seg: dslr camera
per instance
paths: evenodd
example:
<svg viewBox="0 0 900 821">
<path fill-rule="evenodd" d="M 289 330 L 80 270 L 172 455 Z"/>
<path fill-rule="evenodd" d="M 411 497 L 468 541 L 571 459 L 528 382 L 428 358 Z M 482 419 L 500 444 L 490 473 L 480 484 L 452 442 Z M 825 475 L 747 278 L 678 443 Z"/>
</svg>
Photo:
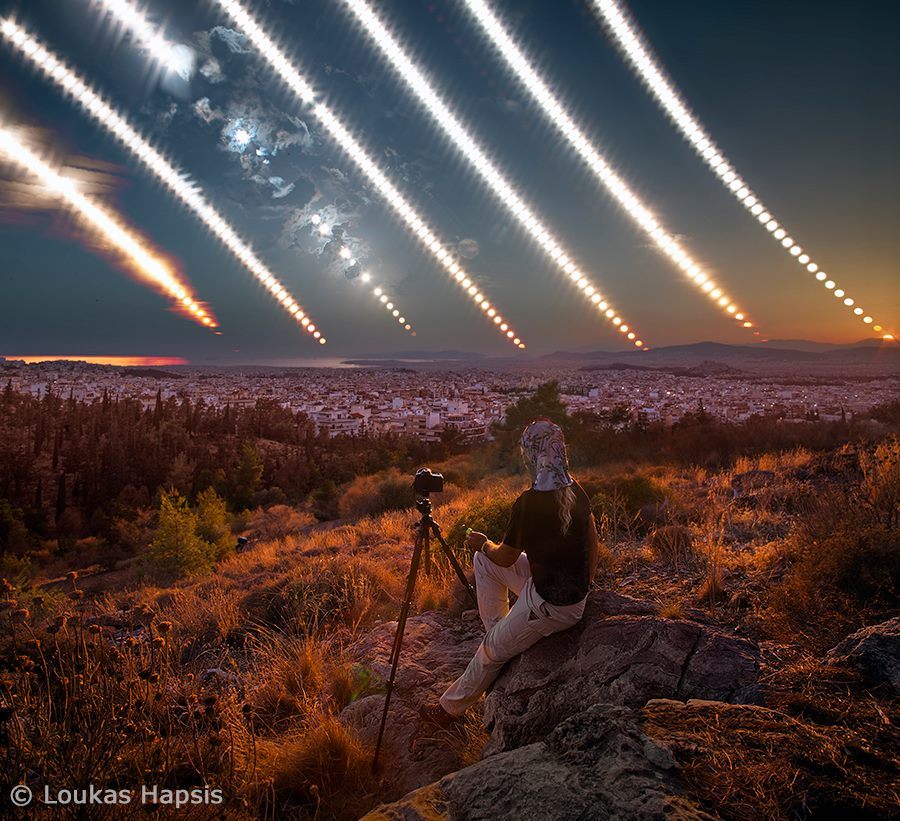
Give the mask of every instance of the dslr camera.
<svg viewBox="0 0 900 821">
<path fill-rule="evenodd" d="M 413 489 L 416 495 L 426 497 L 431 493 L 438 493 L 443 491 L 444 485 L 444 478 L 442 474 L 438 472 L 433 472 L 430 468 L 424 467 L 415 472 L 413 484 Z"/>
</svg>

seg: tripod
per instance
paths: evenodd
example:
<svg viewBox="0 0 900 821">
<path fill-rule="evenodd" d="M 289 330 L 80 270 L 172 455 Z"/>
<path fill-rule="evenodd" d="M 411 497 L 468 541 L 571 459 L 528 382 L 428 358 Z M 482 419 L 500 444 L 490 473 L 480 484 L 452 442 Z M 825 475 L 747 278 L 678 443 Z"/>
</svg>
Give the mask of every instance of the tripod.
<svg viewBox="0 0 900 821">
<path fill-rule="evenodd" d="M 423 554 L 425 558 L 426 572 L 430 572 L 430 537 L 434 534 L 452 567 L 463 584 L 472 603 L 477 607 L 477 600 L 474 588 L 469 582 L 459 562 L 444 538 L 439 525 L 432 516 L 432 504 L 429 496 L 426 492 L 415 502 L 416 508 L 421 513 L 421 518 L 416 528 L 416 536 L 404 598 L 401 607 L 390 657 L 391 672 L 387 683 L 385 701 L 372 766 L 373 770 L 377 770 L 379 757 L 391 699 L 399 663 L 404 632 L 414 593 L 419 567 Z"/>
</svg>

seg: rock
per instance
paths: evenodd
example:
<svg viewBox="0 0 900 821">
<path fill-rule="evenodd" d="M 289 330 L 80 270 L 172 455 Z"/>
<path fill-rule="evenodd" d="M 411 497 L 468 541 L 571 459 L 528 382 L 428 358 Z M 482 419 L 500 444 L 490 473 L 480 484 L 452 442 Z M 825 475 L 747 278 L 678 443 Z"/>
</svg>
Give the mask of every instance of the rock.
<svg viewBox="0 0 900 821">
<path fill-rule="evenodd" d="M 651 698 L 709 699 L 742 703 L 754 700 L 759 669 L 759 649 L 754 642 L 699 624 L 643 615 L 656 609 L 651 605 L 604 593 L 591 593 L 582 622 L 568 631 L 547 637 L 508 664 L 486 699 L 485 722 L 492 735 L 485 754 L 491 754 L 530 744 L 542 738 L 565 719 L 594 704 L 641 706 Z"/>
<path fill-rule="evenodd" d="M 827 654 L 826 661 L 832 664 L 848 665 L 858 670 L 863 677 L 874 683 L 889 683 L 895 692 L 900 697 L 900 615 L 882 623 L 860 629 L 843 640 Z"/>
<path fill-rule="evenodd" d="M 453 730 L 441 731 L 421 722 L 418 713 L 420 705 L 437 700 L 441 694 L 463 671 L 480 643 L 483 632 L 481 621 L 463 620 L 432 612 L 408 618 L 398 672 L 389 712 L 381 757 L 386 775 L 398 794 L 420 787 L 461 766 L 460 750 L 464 742 L 461 734 L 455 738 Z M 390 673 L 389 660 L 397 622 L 387 622 L 373 629 L 348 650 L 350 657 L 371 668 L 386 681 Z M 342 720 L 354 727 L 362 741 L 374 749 L 384 705 L 384 694 L 366 696 L 350 705 L 341 713 Z"/>
<path fill-rule="evenodd" d="M 365 821 L 434 821 L 456 819 L 471 821 L 496 821 L 500 819 L 540 819 L 544 821 L 565 821 L 579 819 L 709 819 L 714 818 L 686 795 L 669 748 L 643 731 L 641 712 L 623 707 L 596 705 L 562 722 L 542 741 L 491 757 L 411 793 L 396 803 L 381 806 L 364 817 Z"/>
</svg>

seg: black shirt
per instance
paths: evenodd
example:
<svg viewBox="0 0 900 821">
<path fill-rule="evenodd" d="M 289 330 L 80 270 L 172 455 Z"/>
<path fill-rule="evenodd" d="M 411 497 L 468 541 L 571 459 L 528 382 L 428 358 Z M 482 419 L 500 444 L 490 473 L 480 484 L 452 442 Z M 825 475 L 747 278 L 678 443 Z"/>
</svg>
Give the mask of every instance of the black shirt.
<svg viewBox="0 0 900 821">
<path fill-rule="evenodd" d="M 590 502 L 588 496 L 578 483 L 574 482 L 572 486 L 576 499 L 568 531 L 563 535 L 555 492 L 530 489 L 521 494 L 514 504 L 503 543 L 526 553 L 537 593 L 550 604 L 561 606 L 574 604 L 582 600 L 589 591 L 591 561 L 596 542 L 589 538 L 588 528 L 592 527 Z"/>
</svg>

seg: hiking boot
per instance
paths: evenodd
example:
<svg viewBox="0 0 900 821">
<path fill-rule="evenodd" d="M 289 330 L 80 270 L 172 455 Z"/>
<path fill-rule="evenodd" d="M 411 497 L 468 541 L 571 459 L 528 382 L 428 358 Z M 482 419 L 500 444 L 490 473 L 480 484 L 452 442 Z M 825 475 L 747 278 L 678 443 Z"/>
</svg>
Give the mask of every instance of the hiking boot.
<svg viewBox="0 0 900 821">
<path fill-rule="evenodd" d="M 445 729 L 449 728 L 461 720 L 464 716 L 454 716 L 449 713 L 437 702 L 432 704 L 422 705 L 419 709 L 419 715 L 422 720 L 427 723 Z"/>
</svg>

